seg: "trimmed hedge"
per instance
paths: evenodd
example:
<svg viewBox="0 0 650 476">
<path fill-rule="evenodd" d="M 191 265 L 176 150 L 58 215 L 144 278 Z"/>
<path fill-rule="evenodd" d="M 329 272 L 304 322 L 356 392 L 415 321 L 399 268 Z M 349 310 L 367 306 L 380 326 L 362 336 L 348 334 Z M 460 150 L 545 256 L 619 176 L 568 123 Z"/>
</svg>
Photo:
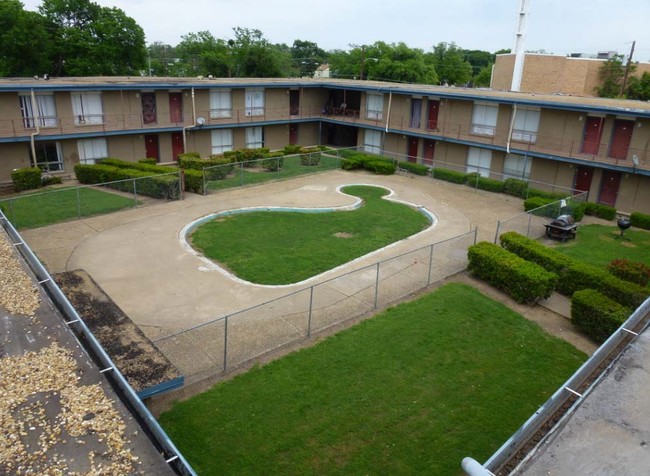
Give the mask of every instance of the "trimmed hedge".
<svg viewBox="0 0 650 476">
<path fill-rule="evenodd" d="M 522 198 L 526 198 L 528 191 L 528 182 L 522 180 L 511 178 L 509 178 L 504 181 L 504 188 L 503 193 L 517 197 Z"/>
<path fill-rule="evenodd" d="M 280 170 L 283 166 L 284 155 L 282 151 L 278 153 L 270 153 L 268 158 L 266 158 L 260 161 L 261 167 L 267 170 L 272 171 L 276 171 Z"/>
<path fill-rule="evenodd" d="M 40 168 L 34 167 L 28 167 L 26 168 L 22 168 L 16 169 L 11 172 L 11 176 L 15 191 L 18 192 L 26 190 L 30 190 L 40 188 L 42 185 L 41 176 L 42 172 Z"/>
<path fill-rule="evenodd" d="M 321 159 L 321 151 L 323 148 L 319 146 L 315 146 L 317 147 L 302 148 L 299 150 L 300 156 L 300 161 L 301 165 L 306 166 L 315 166 L 319 164 Z"/>
<path fill-rule="evenodd" d="M 128 179 L 136 179 L 136 190 L 138 194 L 163 199 L 180 199 L 180 180 L 178 176 L 174 175 L 157 175 L 140 170 L 121 168 L 104 164 L 88 165 L 79 164 L 74 167 L 75 175 L 80 182 L 86 184 L 106 184 L 107 187 L 131 193 L 133 193 L 133 181 Z"/>
<path fill-rule="evenodd" d="M 574 293 L 571 300 L 571 317 L 572 321 L 579 329 L 597 342 L 602 343 L 614 333 L 627 319 L 631 312 L 628 308 L 610 299 L 598 291 L 591 289 L 586 289 Z"/>
<path fill-rule="evenodd" d="M 468 248 L 469 269 L 482 279 L 506 292 L 516 301 L 520 303 L 534 303 L 541 299 L 549 297 L 557 285 L 558 276 L 531 262 L 527 261 L 497 245 L 487 242 L 481 242 Z"/>
<path fill-rule="evenodd" d="M 202 195 L 205 193 L 204 183 L 204 175 L 203 171 L 191 169 L 183 169 L 184 179 L 184 190 L 194 193 Z"/>
<path fill-rule="evenodd" d="M 183 159 L 190 159 L 188 158 L 200 159 L 201 157 L 200 153 L 196 152 L 187 152 L 178 155 L 178 161 L 182 160 Z"/>
<path fill-rule="evenodd" d="M 395 162 L 378 155 L 361 153 L 352 151 L 344 150 L 341 155 L 344 157 L 341 161 L 341 168 L 344 170 L 352 170 L 360 168 L 364 168 L 377 174 L 386 175 L 394 174 L 397 167 Z"/>
<path fill-rule="evenodd" d="M 145 159 L 140 159 L 136 162 L 143 164 L 152 165 L 156 165 L 158 161 L 154 158 L 143 158 Z"/>
<path fill-rule="evenodd" d="M 480 174 L 476 173 L 471 173 L 466 175 L 467 180 L 466 184 L 471 187 L 492 192 L 502 193 L 504 189 L 504 182 L 494 179 L 492 179 L 480 176 Z"/>
<path fill-rule="evenodd" d="M 650 215 L 645 214 L 638 212 L 633 212 L 630 216 L 630 221 L 632 226 L 644 229 L 650 230 Z"/>
<path fill-rule="evenodd" d="M 432 174 L 434 178 L 446 181 L 453 183 L 462 184 L 466 183 L 467 179 L 467 173 L 441 168 L 434 168 Z"/>
<path fill-rule="evenodd" d="M 650 281 L 650 267 L 641 262 L 633 262 L 626 259 L 614 259 L 607 266 L 607 270 L 612 274 L 620 279 L 637 284 L 637 285 L 645 287 Z"/>
<path fill-rule="evenodd" d="M 145 163 L 139 163 L 125 161 L 111 158 L 103 159 L 98 163 L 105 165 L 124 169 L 135 170 L 146 172 L 150 174 L 165 174 L 174 173 L 179 171 L 179 167 L 172 167 L 152 165 Z"/>
<path fill-rule="evenodd" d="M 59 176 L 49 175 L 42 175 L 41 178 L 41 184 L 44 186 L 52 185 L 57 184 L 61 184 L 63 179 Z"/>
<path fill-rule="evenodd" d="M 179 159 L 179 165 L 181 169 L 187 170 L 199 171 L 206 174 L 206 180 L 218 180 L 226 178 L 231 173 L 234 168 L 234 164 L 228 159 L 222 157 L 218 158 L 204 159 L 192 157 L 183 157 Z"/>
<path fill-rule="evenodd" d="M 606 205 L 599 204 L 591 202 L 587 202 L 585 206 L 585 215 L 595 216 L 607 220 L 613 220 L 616 216 L 616 209 L 610 206 Z"/>
<path fill-rule="evenodd" d="M 408 171 L 416 175 L 424 176 L 428 175 L 430 171 L 429 167 L 425 166 L 425 165 L 412 162 L 405 161 L 401 161 L 396 165 L 400 168 Z"/>
<path fill-rule="evenodd" d="M 516 232 L 506 232 L 500 236 L 500 242 L 502 247 L 526 260 L 536 263 L 548 271 L 557 274 L 560 279 L 556 290 L 565 296 L 572 296 L 574 292 L 585 289 L 596 289 L 610 298 L 627 307 L 636 308 L 649 296 L 650 290 L 635 284 L 626 282 L 612 275 L 605 270 L 576 260 L 565 255 L 556 250 L 547 247 Z"/>
</svg>

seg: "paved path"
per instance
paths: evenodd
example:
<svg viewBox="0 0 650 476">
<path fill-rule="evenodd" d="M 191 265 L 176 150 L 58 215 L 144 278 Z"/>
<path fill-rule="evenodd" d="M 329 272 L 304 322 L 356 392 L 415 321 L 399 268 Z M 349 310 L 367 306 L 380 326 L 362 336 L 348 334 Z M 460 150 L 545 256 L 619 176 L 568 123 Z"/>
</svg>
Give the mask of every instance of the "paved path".
<svg viewBox="0 0 650 476">
<path fill-rule="evenodd" d="M 479 239 L 493 240 L 496 221 L 522 212 L 521 200 L 503 195 L 478 192 L 463 186 L 455 186 L 428 178 L 401 176 L 377 176 L 364 173 L 335 171 L 278 182 L 230 190 L 206 196 L 187 194 L 184 201 L 164 203 L 23 232 L 26 240 L 52 272 L 79 269 L 85 269 L 94 279 L 150 338 L 155 339 L 273 299 L 332 277 L 367 265 L 385 258 L 468 232 L 475 227 L 479 227 Z M 425 207 L 438 217 L 438 225 L 397 245 L 299 284 L 274 288 L 237 282 L 215 270 L 208 270 L 204 262 L 183 248 L 179 235 L 184 226 L 194 220 L 214 212 L 246 207 L 267 206 L 294 207 L 332 207 L 352 204 L 355 198 L 337 192 L 337 186 L 356 183 L 375 184 L 395 190 L 394 197 Z"/>
</svg>

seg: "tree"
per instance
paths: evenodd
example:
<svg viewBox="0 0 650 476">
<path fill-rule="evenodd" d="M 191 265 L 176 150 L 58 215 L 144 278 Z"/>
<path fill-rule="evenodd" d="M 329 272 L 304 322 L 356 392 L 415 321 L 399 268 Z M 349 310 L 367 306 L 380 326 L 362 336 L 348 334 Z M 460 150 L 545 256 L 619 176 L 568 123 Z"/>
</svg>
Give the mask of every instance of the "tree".
<svg viewBox="0 0 650 476">
<path fill-rule="evenodd" d="M 233 29 L 235 36 L 233 46 L 234 60 L 234 76 L 241 77 L 283 77 L 288 75 L 292 70 L 290 53 L 279 46 L 270 44 L 264 37 L 260 30 L 237 27 Z"/>
<path fill-rule="evenodd" d="M 623 55 L 616 55 L 605 62 L 599 69 L 599 77 L 601 84 L 594 89 L 600 97 L 606 97 L 613 98 L 621 96 L 621 87 L 625 73 L 625 69 L 623 65 Z M 634 72 L 635 66 L 631 64 L 630 73 Z"/>
<path fill-rule="evenodd" d="M 295 68 L 300 76 L 313 76 L 315 71 L 319 65 L 327 61 L 327 55 L 325 51 L 318 47 L 316 43 L 308 41 L 299 40 L 295 40 L 290 50 L 294 68 Z"/>
<path fill-rule="evenodd" d="M 493 63 L 490 63 L 483 68 L 479 72 L 473 79 L 474 86 L 479 87 L 489 87 L 491 83 L 491 78 Z"/>
<path fill-rule="evenodd" d="M 146 67 L 146 54 L 143 30 L 135 21 L 118 8 L 103 7 L 88 0 L 44 0 L 39 10 L 49 24 L 52 31 L 54 62 L 54 74 L 68 76 L 111 75 L 124 75 L 139 74 Z"/>
<path fill-rule="evenodd" d="M 185 71 L 184 65 L 181 60 L 180 55 L 176 47 L 160 42 L 155 42 L 147 45 L 148 65 L 146 75 L 159 76 L 183 76 Z"/>
<path fill-rule="evenodd" d="M 42 16 L 35 12 L 25 11 L 19 0 L 0 0 L 0 76 L 7 77 L 33 76 L 51 72 L 51 66 L 49 57 L 50 49 L 50 38 L 46 28 L 46 23 Z"/>
<path fill-rule="evenodd" d="M 441 82 L 452 85 L 459 84 L 466 84 L 472 77 L 472 65 L 464 59 L 463 51 L 454 43 L 448 43 L 442 42 L 433 47 L 433 52 L 428 54 L 429 61 L 432 63 L 439 77 Z"/>
<path fill-rule="evenodd" d="M 476 77 L 481 73 L 484 68 L 490 64 L 493 64 L 495 60 L 495 54 L 491 53 L 487 51 L 479 50 L 466 50 L 462 49 L 464 60 L 468 62 L 472 67 L 472 72 L 473 82 L 476 83 Z"/>
<path fill-rule="evenodd" d="M 626 97 L 630 99 L 633 99 L 645 101 L 650 101 L 650 73 L 644 72 L 641 78 L 633 77 L 629 78 Z"/>
<path fill-rule="evenodd" d="M 177 49 L 182 62 L 180 69 L 181 75 L 201 75 L 205 76 L 212 75 L 218 77 L 231 77 L 234 62 L 231 44 L 222 39 L 217 39 L 208 31 L 202 31 L 197 33 L 192 33 L 182 36 L 182 40 Z"/>
</svg>

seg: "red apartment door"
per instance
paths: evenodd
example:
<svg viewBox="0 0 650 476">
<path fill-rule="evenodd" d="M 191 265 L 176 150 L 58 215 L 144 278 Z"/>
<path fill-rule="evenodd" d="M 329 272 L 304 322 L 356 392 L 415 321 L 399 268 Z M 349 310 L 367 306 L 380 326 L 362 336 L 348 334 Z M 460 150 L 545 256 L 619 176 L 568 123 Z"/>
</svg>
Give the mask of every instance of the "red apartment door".
<svg viewBox="0 0 650 476">
<path fill-rule="evenodd" d="M 408 142 L 408 147 L 407 151 L 408 159 L 409 162 L 417 162 L 418 149 L 419 143 L 419 139 L 415 137 L 409 137 Z"/>
<path fill-rule="evenodd" d="M 292 145 L 296 145 L 298 142 L 298 125 L 296 124 L 290 124 L 289 127 L 289 144 Z"/>
<path fill-rule="evenodd" d="M 178 160 L 178 156 L 184 153 L 183 134 L 180 132 L 174 132 L 171 134 L 172 148 L 172 156 L 174 161 Z"/>
<path fill-rule="evenodd" d="M 612 133 L 612 138 L 610 144 L 609 157 L 617 159 L 626 160 L 631 140 L 634 127 L 634 121 L 624 120 L 615 120 Z"/>
<path fill-rule="evenodd" d="M 182 123 L 183 121 L 182 93 L 169 93 L 170 119 L 170 123 Z"/>
<path fill-rule="evenodd" d="M 146 158 L 155 158 L 158 162 L 160 159 L 159 148 L 158 135 L 154 134 L 148 134 L 144 136 L 146 154 Z"/>
<path fill-rule="evenodd" d="M 290 90 L 290 114 L 291 116 L 295 116 L 299 115 L 300 111 L 300 91 L 298 90 Z"/>
<path fill-rule="evenodd" d="M 576 171 L 574 187 L 575 191 L 574 194 L 580 193 L 577 191 L 585 192 L 589 192 L 592 181 L 593 175 L 593 169 L 590 167 L 578 166 Z"/>
<path fill-rule="evenodd" d="M 428 102 L 427 129 L 438 129 L 438 116 L 440 104 L 440 101 L 436 100 L 428 99 L 427 104 Z"/>
<path fill-rule="evenodd" d="M 141 93 L 141 98 L 143 121 L 144 124 L 155 124 L 157 121 L 156 100 L 155 93 Z"/>
<path fill-rule="evenodd" d="M 611 171 L 604 171 L 603 174 L 600 194 L 599 203 L 614 207 L 615 205 L 620 184 L 621 175 L 619 172 Z"/>
<path fill-rule="evenodd" d="M 423 153 L 423 163 L 426 165 L 433 165 L 435 146 L 436 142 L 432 140 L 425 139 L 423 143 L 424 150 Z"/>
<path fill-rule="evenodd" d="M 600 143 L 604 118 L 600 117 L 591 117 L 587 116 L 583 136 L 583 140 L 581 150 L 581 152 L 585 154 L 598 155 L 598 151 Z"/>
</svg>

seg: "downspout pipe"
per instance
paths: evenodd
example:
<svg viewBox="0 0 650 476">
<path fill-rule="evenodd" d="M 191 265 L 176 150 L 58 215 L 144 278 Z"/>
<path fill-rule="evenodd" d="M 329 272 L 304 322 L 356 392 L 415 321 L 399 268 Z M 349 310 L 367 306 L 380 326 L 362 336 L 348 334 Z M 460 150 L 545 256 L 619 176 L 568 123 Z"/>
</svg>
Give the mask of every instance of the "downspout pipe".
<svg viewBox="0 0 650 476">
<path fill-rule="evenodd" d="M 390 91 L 389 94 L 389 99 L 387 115 L 386 120 L 385 128 L 385 132 L 388 133 L 389 127 L 389 123 L 391 110 L 392 100 L 392 91 Z"/>
<path fill-rule="evenodd" d="M 192 86 L 191 90 L 192 108 L 192 125 L 184 126 L 182 131 L 183 139 L 183 151 L 187 153 L 187 147 L 186 134 L 188 129 L 197 127 L 196 118 L 195 92 L 194 88 Z"/>
<path fill-rule="evenodd" d="M 462 461 L 461 466 L 466 475 L 471 476 L 495 476 L 492 472 L 485 468 L 477 461 L 470 457 L 465 457 Z"/>
<path fill-rule="evenodd" d="M 506 149 L 507 153 L 510 153 L 510 146 L 514 125 L 517 109 L 517 103 L 513 103 L 513 110 L 510 122 L 508 135 L 507 138 Z"/>
<path fill-rule="evenodd" d="M 37 130 L 30 135 L 30 141 L 32 156 L 31 160 L 34 162 L 30 165 L 33 167 L 37 167 L 37 163 L 35 143 L 35 137 L 40 134 L 40 118 L 38 113 L 38 109 L 35 97 L 34 89 L 31 89 L 31 98 L 33 117 L 34 123 Z"/>
</svg>

